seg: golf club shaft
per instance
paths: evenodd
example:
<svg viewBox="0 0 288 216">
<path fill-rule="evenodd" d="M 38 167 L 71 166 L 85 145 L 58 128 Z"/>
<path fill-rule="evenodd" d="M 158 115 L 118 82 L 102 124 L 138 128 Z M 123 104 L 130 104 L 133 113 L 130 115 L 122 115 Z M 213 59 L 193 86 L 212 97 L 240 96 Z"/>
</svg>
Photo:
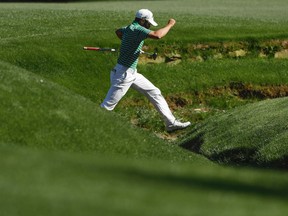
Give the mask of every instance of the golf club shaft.
<svg viewBox="0 0 288 216">
<path fill-rule="evenodd" d="M 118 51 L 114 48 L 106 48 L 94 47 L 90 47 L 86 46 L 82 48 L 85 50 L 100 51 L 108 51 L 113 52 Z M 157 53 L 152 53 L 146 52 L 142 50 L 139 52 L 142 54 L 146 54 L 152 57 L 153 57 L 154 61 L 157 57 Z"/>
</svg>

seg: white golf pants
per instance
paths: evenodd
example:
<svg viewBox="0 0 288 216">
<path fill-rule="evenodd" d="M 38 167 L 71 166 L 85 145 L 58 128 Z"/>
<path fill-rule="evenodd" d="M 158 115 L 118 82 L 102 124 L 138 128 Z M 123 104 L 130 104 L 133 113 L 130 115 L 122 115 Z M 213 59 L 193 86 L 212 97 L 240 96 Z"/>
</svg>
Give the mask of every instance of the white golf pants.
<svg viewBox="0 0 288 216">
<path fill-rule="evenodd" d="M 118 63 L 111 72 L 110 76 L 111 86 L 108 92 L 106 97 L 100 106 L 108 110 L 113 110 L 118 103 L 121 99 L 126 93 L 130 87 L 145 95 L 155 107 L 165 121 L 166 125 L 175 123 L 175 118 L 170 109 L 165 99 L 162 95 L 160 90 L 156 87 L 146 78 L 141 74 L 137 73 L 137 69 L 128 68 L 119 64 Z"/>
</svg>

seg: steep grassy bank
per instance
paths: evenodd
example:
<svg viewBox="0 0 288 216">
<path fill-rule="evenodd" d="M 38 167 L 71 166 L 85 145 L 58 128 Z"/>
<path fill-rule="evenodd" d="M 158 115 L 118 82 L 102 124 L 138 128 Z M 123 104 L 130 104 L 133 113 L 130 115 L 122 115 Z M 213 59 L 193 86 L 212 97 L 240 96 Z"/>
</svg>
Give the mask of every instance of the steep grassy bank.
<svg viewBox="0 0 288 216">
<path fill-rule="evenodd" d="M 288 144 L 288 125 L 287 98 L 268 100 L 237 108 L 227 113 L 215 116 L 200 124 L 194 129 L 189 138 L 181 144 L 185 148 L 197 153 L 201 153 L 212 160 L 225 164 L 246 165 L 251 165 L 263 167 L 275 167 L 288 169 L 288 152 L 287 148 Z"/>
</svg>

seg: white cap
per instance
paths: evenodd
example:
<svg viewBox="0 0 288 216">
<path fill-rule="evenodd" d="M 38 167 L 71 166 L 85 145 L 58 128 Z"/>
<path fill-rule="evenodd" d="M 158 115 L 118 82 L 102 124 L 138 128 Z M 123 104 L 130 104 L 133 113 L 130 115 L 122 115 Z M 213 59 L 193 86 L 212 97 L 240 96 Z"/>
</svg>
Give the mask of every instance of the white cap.
<svg viewBox="0 0 288 216">
<path fill-rule="evenodd" d="M 136 16 L 138 18 L 147 20 L 148 22 L 154 26 L 158 26 L 158 24 L 154 21 L 153 14 L 150 10 L 146 9 L 139 9 L 141 10 L 137 11 Z"/>
</svg>

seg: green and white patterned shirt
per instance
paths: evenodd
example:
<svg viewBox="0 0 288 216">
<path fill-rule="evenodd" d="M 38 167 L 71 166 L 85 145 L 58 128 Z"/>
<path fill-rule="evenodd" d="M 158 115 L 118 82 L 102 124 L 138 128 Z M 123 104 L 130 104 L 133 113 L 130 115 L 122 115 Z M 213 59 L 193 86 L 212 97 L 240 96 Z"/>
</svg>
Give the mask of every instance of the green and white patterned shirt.
<svg viewBox="0 0 288 216">
<path fill-rule="evenodd" d="M 138 63 L 138 59 L 144 43 L 144 41 L 148 36 L 148 34 L 152 31 L 141 26 L 138 22 L 134 21 L 132 24 L 120 29 L 122 33 L 122 40 L 120 50 L 120 54 L 117 63 L 122 65 L 126 67 L 136 69 Z"/>
</svg>

